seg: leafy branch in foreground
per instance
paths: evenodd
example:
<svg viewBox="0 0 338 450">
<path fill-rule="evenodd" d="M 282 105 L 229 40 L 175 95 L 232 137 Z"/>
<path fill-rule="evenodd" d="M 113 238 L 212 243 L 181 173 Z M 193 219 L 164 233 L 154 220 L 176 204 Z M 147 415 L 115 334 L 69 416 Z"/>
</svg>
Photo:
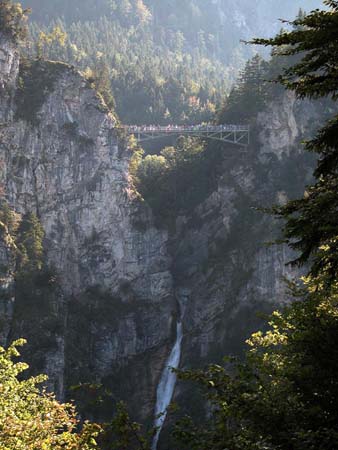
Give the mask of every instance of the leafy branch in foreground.
<svg viewBox="0 0 338 450">
<path fill-rule="evenodd" d="M 211 413 L 207 424 L 200 426 L 187 417 L 176 426 L 175 437 L 190 450 L 222 450 L 226 448 L 233 450 L 335 450 L 338 437 L 338 409 L 338 383 L 336 375 L 338 368 L 338 285 L 333 286 L 329 295 L 321 280 L 308 281 L 305 299 L 298 299 L 282 313 L 274 312 L 270 318 L 268 331 L 253 334 L 248 341 L 249 349 L 245 363 L 238 363 L 228 360 L 226 367 L 213 365 L 204 371 L 187 371 L 179 373 L 181 379 L 193 381 L 203 389 L 209 403 Z M 304 296 L 304 291 L 295 289 L 295 296 Z"/>
<path fill-rule="evenodd" d="M 276 206 L 272 211 L 279 217 L 286 220 L 284 231 L 285 241 L 301 255 L 293 262 L 298 264 L 311 263 L 309 278 L 304 280 L 305 288 L 293 288 L 294 302 L 283 311 L 273 313 L 268 324 L 268 331 L 255 333 L 247 342 L 250 348 L 243 363 L 228 362 L 227 367 L 213 365 L 203 371 L 187 371 L 179 373 L 180 378 L 194 382 L 203 388 L 210 406 L 208 423 L 202 426 L 193 422 L 188 416 L 176 426 L 175 436 L 181 444 L 180 450 L 225 450 L 336 450 L 338 440 L 338 383 L 336 374 L 338 370 L 338 217 L 338 116 L 335 116 L 306 146 L 307 150 L 318 152 L 319 159 L 315 174 L 317 182 L 307 189 L 304 198 L 289 202 L 282 207 Z M 326 0 L 325 4 L 330 8 L 326 11 L 316 10 L 307 15 L 302 15 L 292 23 L 293 31 L 283 32 L 273 39 L 255 39 L 254 44 L 272 45 L 279 55 L 299 57 L 295 63 L 284 71 L 279 80 L 301 98 L 331 97 L 334 102 L 338 97 L 338 1 Z"/>
<path fill-rule="evenodd" d="M 150 443 L 155 431 L 151 430 L 147 433 L 143 433 L 142 426 L 131 419 L 126 407 L 124 403 L 120 402 L 117 406 L 117 411 L 111 423 L 106 427 L 106 435 L 109 436 L 112 443 L 111 450 L 150 450 L 151 446 Z"/>
<path fill-rule="evenodd" d="M 99 425 L 86 422 L 80 431 L 75 409 L 73 405 L 59 403 L 52 394 L 47 393 L 41 386 L 46 381 L 46 377 L 41 375 L 22 380 L 22 373 L 28 369 L 28 364 L 13 361 L 19 356 L 18 348 L 26 343 L 22 338 L 12 343 L 7 350 L 0 346 L 0 448 L 8 450 L 91 450 L 97 448 L 96 440 L 102 430 Z"/>
</svg>

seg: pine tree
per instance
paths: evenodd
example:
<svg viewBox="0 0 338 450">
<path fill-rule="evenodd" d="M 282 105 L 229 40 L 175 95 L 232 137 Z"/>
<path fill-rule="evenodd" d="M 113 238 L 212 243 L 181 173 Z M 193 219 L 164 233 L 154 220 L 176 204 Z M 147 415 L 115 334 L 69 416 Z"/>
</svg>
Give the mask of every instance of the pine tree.
<svg viewBox="0 0 338 450">
<path fill-rule="evenodd" d="M 337 217 L 338 197 L 338 114 L 322 128 L 314 139 L 306 143 L 306 149 L 317 153 L 319 157 L 315 172 L 316 182 L 313 186 L 308 187 L 304 198 L 289 202 L 285 206 L 273 208 L 273 212 L 280 218 L 286 219 L 286 224 L 284 228 L 285 240 L 291 247 L 301 253 L 292 263 L 301 265 L 311 260 L 311 274 L 316 275 L 322 272 L 329 275 L 327 279 L 329 284 L 338 276 L 338 221 Z M 299 98 L 307 98 L 314 99 L 326 97 L 336 101 L 338 97 L 338 2 L 333 0 L 327 0 L 323 2 L 328 6 L 329 10 L 316 10 L 307 15 L 302 15 L 290 24 L 294 27 L 291 32 L 284 31 L 272 39 L 255 39 L 253 43 L 268 46 L 273 46 L 282 56 L 291 57 L 299 56 L 299 60 L 280 75 L 279 80 L 290 90 L 294 91 Z"/>
<path fill-rule="evenodd" d="M 250 347 L 244 363 L 237 363 L 228 358 L 226 367 L 214 365 L 203 371 L 186 371 L 179 374 L 182 379 L 196 382 L 205 389 L 206 396 L 211 406 L 208 421 L 202 428 L 186 416 L 176 430 L 176 435 L 185 448 L 192 450 L 222 450 L 226 448 L 234 450 L 336 450 L 338 439 L 338 385 L 337 381 L 338 359 L 338 288 L 337 280 L 338 260 L 337 247 L 338 221 L 337 217 L 338 203 L 338 117 L 334 117 L 318 134 L 316 138 L 306 144 L 307 149 L 319 153 L 319 159 L 316 171 L 317 181 L 308 191 L 304 198 L 273 209 L 278 216 L 287 219 L 285 230 L 287 242 L 302 254 L 295 262 L 302 263 L 310 259 L 312 276 L 304 279 L 305 287 L 301 289 L 291 286 L 294 302 L 282 312 L 275 312 L 270 318 L 267 331 L 255 333 L 247 342 Z M 327 12 L 317 10 L 292 22 L 293 31 L 283 32 L 273 39 L 257 39 L 254 43 L 276 46 L 282 55 L 288 57 L 298 56 L 298 60 L 279 77 L 282 83 L 302 98 L 330 97 L 336 101 L 338 97 L 338 1 L 325 1 L 330 8 Z"/>
<path fill-rule="evenodd" d="M 268 63 L 259 55 L 257 54 L 250 61 L 249 59 L 240 75 L 237 83 L 231 92 L 226 102 L 225 108 L 222 111 L 219 119 L 221 123 L 226 123 L 234 121 L 247 122 L 261 110 L 265 104 L 266 96 L 267 92 L 266 83 Z"/>
</svg>

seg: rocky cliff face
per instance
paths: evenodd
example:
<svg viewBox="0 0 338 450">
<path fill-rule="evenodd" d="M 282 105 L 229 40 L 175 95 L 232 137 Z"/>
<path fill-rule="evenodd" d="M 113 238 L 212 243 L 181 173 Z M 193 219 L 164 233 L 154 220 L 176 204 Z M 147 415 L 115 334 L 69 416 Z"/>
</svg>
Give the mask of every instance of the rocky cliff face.
<svg viewBox="0 0 338 450">
<path fill-rule="evenodd" d="M 10 115 L 13 111 L 13 98 L 14 89 L 16 85 L 19 68 L 19 55 L 15 44 L 8 38 L 0 34 L 0 106 L 0 124 L 10 118 Z"/>
<path fill-rule="evenodd" d="M 172 337 L 172 320 L 176 307 L 174 300 L 170 267 L 171 261 L 166 248 L 167 233 L 154 228 L 150 211 L 134 199 L 129 181 L 128 168 L 130 154 L 128 148 L 119 142 L 114 119 L 106 110 L 101 100 L 79 73 L 65 65 L 44 62 L 38 73 L 42 74 L 45 85 L 41 86 L 41 79 L 29 80 L 24 75 L 18 80 L 18 53 L 1 39 L 2 51 L 6 56 L 0 68 L 3 87 L 11 98 L 15 97 L 21 109 L 17 109 L 12 100 L 9 110 L 1 104 L 1 112 L 7 120 L 2 124 L 0 148 L 2 165 L 1 178 L 9 204 L 19 213 L 33 212 L 37 214 L 45 230 L 48 261 L 60 274 L 62 295 L 54 297 L 53 318 L 59 321 L 58 331 L 51 332 L 42 328 L 41 333 L 47 332 L 51 341 L 39 358 L 39 366 L 50 374 L 52 387 L 62 396 L 75 377 L 100 381 L 133 364 L 133 377 L 141 373 L 138 385 L 145 388 L 148 403 L 153 399 L 160 367 Z M 33 333 L 29 311 L 23 321 L 19 305 L 13 312 L 10 339 L 22 334 L 29 339 Z M 36 311 L 34 321 L 39 330 L 44 320 L 43 313 Z M 38 107 L 31 102 L 29 96 L 34 88 L 39 99 Z M 131 363 L 146 354 L 148 358 L 144 365 Z M 29 85 L 20 91 L 16 86 L 24 81 Z M 89 289 L 92 293 L 84 300 L 80 295 Z M 100 297 L 103 305 L 98 304 Z"/>
<path fill-rule="evenodd" d="M 217 190 L 190 215 L 178 219 L 175 233 L 156 228 L 149 208 L 137 199 L 131 185 L 128 171 L 130 151 L 116 129 L 116 123 L 85 79 L 71 67 L 54 63 L 40 63 L 18 74 L 18 53 L 1 37 L 0 54 L 7 54 L 0 64 L 0 79 L 7 96 L 1 96 L 0 115 L 2 119 L 0 145 L 1 179 L 8 202 L 18 213 L 35 212 L 43 225 L 48 263 L 59 273 L 60 287 L 49 296 L 48 305 L 26 305 L 23 300 L 0 298 L 0 312 L 6 323 L 1 322 L 2 343 L 19 336 L 27 337 L 30 343 L 29 353 L 34 369 L 50 374 L 50 385 L 61 398 L 69 395 L 69 387 L 80 382 L 102 383 L 111 390 L 115 399 L 125 398 L 133 408 L 137 419 L 151 419 L 160 374 L 175 337 L 175 326 L 180 304 L 184 317 L 183 366 L 201 365 L 228 352 L 238 352 L 242 341 L 257 325 L 256 311 L 269 311 L 285 299 L 282 277 L 293 275 L 285 263 L 291 256 L 288 249 L 263 247 L 262 243 L 276 234 L 276 226 L 271 219 L 253 210 L 252 206 L 269 204 L 299 193 L 309 175 L 311 166 L 299 152 L 292 153 L 317 113 L 309 108 L 305 116 L 298 102 L 286 95 L 282 103 L 272 105 L 259 116 L 253 144 L 244 154 L 235 149 L 224 148 L 223 171 Z M 4 232 L 0 245 L 0 264 L 11 268 Z M 2 286 L 10 293 L 11 275 L 7 270 L 1 280 Z M 176 394 L 182 398 L 187 395 L 180 385 Z M 281 133 L 285 136 L 281 142 L 277 137 Z"/>
<path fill-rule="evenodd" d="M 2 343 L 5 343 L 10 329 L 10 325 L 13 315 L 13 310 L 15 299 L 14 284 L 15 262 L 15 258 L 16 250 L 14 241 L 6 225 L 3 221 L 0 221 L 0 339 Z"/>
<path fill-rule="evenodd" d="M 218 188 L 188 216 L 180 217 L 177 222 L 176 234 L 173 240 L 173 272 L 176 296 L 184 311 L 184 335 L 181 364 L 185 367 L 200 367 L 212 362 L 221 363 L 223 355 L 239 355 L 243 349 L 243 343 L 251 334 L 263 325 L 257 313 L 269 313 L 289 301 L 284 280 L 301 276 L 301 271 L 285 264 L 295 256 L 288 247 L 265 245 L 280 236 L 280 224 L 254 208 L 284 203 L 288 199 L 302 195 L 305 185 L 311 182 L 313 159 L 302 152 L 301 140 L 312 135 L 323 119 L 327 105 L 307 103 L 297 100 L 293 94 L 283 92 L 279 98 L 267 105 L 265 111 L 259 114 L 252 129 L 252 143 L 246 151 L 242 152 L 234 148 L 224 146 L 223 174 L 218 183 Z M 194 405 L 187 408 L 188 412 L 199 413 L 203 412 L 198 395 L 183 383 L 178 383 L 175 398 L 180 405 Z M 161 443 L 163 449 L 173 448 L 165 429 Z"/>
</svg>

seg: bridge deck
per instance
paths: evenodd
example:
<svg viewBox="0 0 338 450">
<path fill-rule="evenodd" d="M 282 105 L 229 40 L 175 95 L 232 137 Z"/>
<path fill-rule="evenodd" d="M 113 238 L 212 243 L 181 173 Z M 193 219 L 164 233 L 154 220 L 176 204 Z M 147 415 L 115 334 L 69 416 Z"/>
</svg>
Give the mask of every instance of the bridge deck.
<svg viewBox="0 0 338 450">
<path fill-rule="evenodd" d="M 169 135 L 188 135 L 216 140 L 241 146 L 248 147 L 250 140 L 250 127 L 246 125 L 203 125 L 180 125 L 160 126 L 146 125 L 148 126 L 126 125 L 120 127 L 130 135 L 134 135 L 139 143 L 155 139 L 166 137 Z"/>
</svg>

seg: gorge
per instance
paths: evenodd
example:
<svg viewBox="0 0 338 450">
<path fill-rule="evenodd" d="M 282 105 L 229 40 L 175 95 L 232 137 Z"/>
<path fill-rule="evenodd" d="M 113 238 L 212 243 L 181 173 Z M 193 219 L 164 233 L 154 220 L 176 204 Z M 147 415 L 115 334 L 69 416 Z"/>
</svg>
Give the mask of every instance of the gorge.
<svg viewBox="0 0 338 450">
<path fill-rule="evenodd" d="M 105 420 L 111 417 L 113 405 L 124 399 L 134 419 L 146 424 L 155 423 L 159 428 L 153 442 L 153 450 L 171 448 L 166 428 L 172 425 L 171 412 L 164 412 L 173 399 L 182 405 L 182 412 L 205 408 L 185 384 L 178 380 L 169 367 L 202 367 L 211 362 L 220 362 L 225 354 L 241 355 L 243 341 L 262 323 L 257 313 L 268 313 L 287 302 L 286 280 L 298 275 L 300 271 L 285 264 L 294 256 L 286 245 L 268 246 L 263 244 L 279 237 L 280 223 L 258 210 L 300 196 L 312 179 L 314 158 L 303 153 L 302 144 L 333 109 L 332 103 L 303 101 L 281 88 L 250 120 L 252 135 L 251 144 L 242 151 L 234 145 L 222 143 L 206 148 L 219 174 L 213 181 L 213 190 L 204 192 L 194 208 L 180 212 L 170 223 L 159 220 L 156 212 L 136 189 L 130 168 L 136 146 L 121 132 L 119 121 L 89 80 L 72 65 L 41 59 L 29 61 L 21 57 L 16 43 L 0 30 L 0 184 L 2 188 L 1 209 L 5 204 L 14 212 L 17 223 L 30 223 L 29 214 L 34 214 L 42 226 L 45 264 L 54 275 L 40 280 L 31 296 L 19 290 L 15 273 L 18 242 L 13 238 L 9 224 L 1 220 L 0 249 L 0 345 L 7 345 L 16 338 L 23 337 L 29 341 L 23 353 L 33 373 L 48 373 L 48 387 L 62 400 L 73 399 L 81 386 L 102 385 L 109 394 L 98 409 L 80 395 L 81 413 L 90 419 Z"/>
</svg>

